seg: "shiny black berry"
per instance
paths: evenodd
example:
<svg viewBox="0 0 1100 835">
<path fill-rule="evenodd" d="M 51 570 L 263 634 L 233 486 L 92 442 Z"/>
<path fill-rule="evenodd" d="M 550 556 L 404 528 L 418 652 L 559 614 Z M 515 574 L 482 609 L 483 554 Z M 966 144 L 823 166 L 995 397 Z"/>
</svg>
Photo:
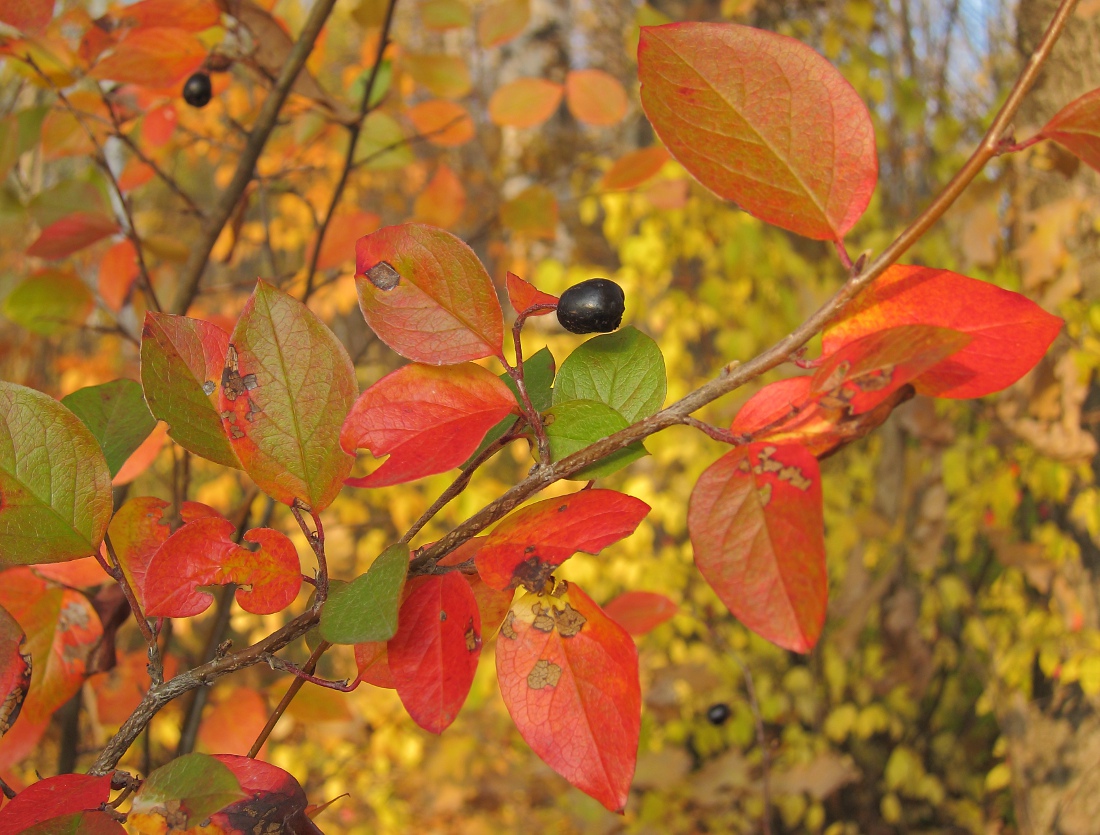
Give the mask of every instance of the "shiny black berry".
<svg viewBox="0 0 1100 835">
<path fill-rule="evenodd" d="M 208 104 L 212 97 L 212 87 L 209 75 L 203 72 L 196 72 L 187 79 L 183 88 L 183 97 L 186 103 L 196 108 L 201 108 Z"/>
<path fill-rule="evenodd" d="M 714 725 L 721 725 L 725 723 L 731 715 L 731 710 L 727 704 L 723 703 L 716 703 L 708 708 L 706 715 L 708 721 Z"/>
<path fill-rule="evenodd" d="M 573 333 L 579 334 L 612 332 L 619 327 L 624 311 L 625 296 L 621 287 L 608 279 L 594 278 L 579 283 L 567 289 L 560 297 L 557 309 L 557 318 L 562 327 Z"/>
</svg>

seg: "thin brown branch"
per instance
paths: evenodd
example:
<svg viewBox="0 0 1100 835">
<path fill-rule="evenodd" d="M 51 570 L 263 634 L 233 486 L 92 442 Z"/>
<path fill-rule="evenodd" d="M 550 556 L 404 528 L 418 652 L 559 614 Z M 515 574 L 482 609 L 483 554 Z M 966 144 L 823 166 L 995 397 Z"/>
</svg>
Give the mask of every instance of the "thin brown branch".
<svg viewBox="0 0 1100 835">
<path fill-rule="evenodd" d="M 248 758 L 255 758 L 293 699 L 305 684 L 305 679 L 297 676 L 272 713 L 251 747 L 247 755 Z M 312 674 L 315 670 L 320 658 L 332 645 L 326 641 L 322 640 L 313 652 L 302 669 L 307 673 Z"/>
<path fill-rule="evenodd" d="M 121 567 L 121 563 L 113 546 L 109 534 L 104 534 L 104 541 L 110 560 L 108 572 L 120 587 L 134 617 L 136 623 L 146 643 L 149 662 L 149 674 L 154 685 L 163 682 L 163 668 L 158 642 L 144 614 L 134 591 Z"/>
<path fill-rule="evenodd" d="M 335 4 L 335 0 L 316 0 L 298 38 L 288 55 L 274 86 L 265 99 L 243 149 L 233 177 L 216 206 L 203 225 L 200 239 L 192 249 L 191 254 L 183 269 L 179 287 L 170 309 L 174 314 L 185 314 L 197 292 L 212 250 L 225 225 L 232 216 L 242 195 L 254 175 L 254 168 L 276 124 L 279 113 Z"/>
</svg>

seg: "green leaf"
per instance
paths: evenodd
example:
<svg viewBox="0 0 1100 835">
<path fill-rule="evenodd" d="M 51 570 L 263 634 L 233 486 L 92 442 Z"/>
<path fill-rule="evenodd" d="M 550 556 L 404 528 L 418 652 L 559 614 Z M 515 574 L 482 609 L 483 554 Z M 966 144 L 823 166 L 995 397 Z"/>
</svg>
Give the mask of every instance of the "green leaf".
<svg viewBox="0 0 1100 835">
<path fill-rule="evenodd" d="M 353 644 L 374 641 L 387 641 L 397 633 L 398 613 L 409 563 L 409 547 L 404 544 L 395 544 L 381 553 L 367 572 L 346 585 L 333 589 L 322 610 L 320 625 L 321 636 L 330 643 Z"/>
<path fill-rule="evenodd" d="M 376 109 L 368 115 L 364 121 L 356 153 L 357 163 L 370 170 L 382 171 L 402 168 L 415 160 L 415 156 L 410 149 L 403 129 L 393 117 Z"/>
<path fill-rule="evenodd" d="M 563 362 L 554 391 L 554 404 L 580 399 L 601 401 L 614 409 L 630 424 L 655 413 L 662 407 L 666 392 L 666 379 L 664 359 L 656 343 L 634 327 L 627 326 L 617 332 L 593 337 L 578 348 Z"/>
<path fill-rule="evenodd" d="M 9 320 L 35 333 L 45 336 L 50 336 L 66 328 L 83 324 L 95 303 L 91 292 L 81 279 L 71 272 L 58 270 L 46 270 L 27 277 L 4 299 L 3 313 Z"/>
<path fill-rule="evenodd" d="M 625 418 L 606 404 L 590 400 L 574 400 L 556 405 L 546 413 L 548 423 L 546 430 L 550 442 L 552 461 L 558 461 L 616 432 L 629 426 Z M 625 448 L 580 471 L 571 477 L 576 480 L 587 480 L 609 475 L 648 453 L 640 441 Z"/>
<path fill-rule="evenodd" d="M 112 478 L 117 473 L 127 459 L 149 435 L 157 424 L 146 405 L 140 384 L 133 380 L 121 379 L 105 384 L 82 388 L 63 398 L 61 402 L 67 407 L 88 427 L 104 452 Z"/>
<path fill-rule="evenodd" d="M 186 817 L 186 821 L 181 828 L 191 828 L 231 804 L 249 797 L 242 789 L 238 780 L 227 766 L 212 756 L 196 753 L 184 755 L 151 772 L 145 780 L 134 799 L 132 813 L 147 814 L 155 812 L 157 808 L 178 802 L 178 808 Z"/>
<path fill-rule="evenodd" d="M 47 394 L 0 380 L 0 565 L 19 565 L 70 560 L 94 554 L 100 546 L 112 512 L 111 478 L 108 465 L 93 434 L 66 408 Z"/>
<path fill-rule="evenodd" d="M 548 348 L 544 347 L 523 362 L 525 385 L 534 408 L 541 413 L 552 406 L 552 389 L 555 372 L 555 361 Z M 515 415 L 510 415 L 492 428 L 466 463 L 480 455 L 488 446 L 503 436 L 516 420 Z M 515 381 L 506 373 L 499 376 L 513 393 L 519 405 L 523 406 Z"/>
</svg>

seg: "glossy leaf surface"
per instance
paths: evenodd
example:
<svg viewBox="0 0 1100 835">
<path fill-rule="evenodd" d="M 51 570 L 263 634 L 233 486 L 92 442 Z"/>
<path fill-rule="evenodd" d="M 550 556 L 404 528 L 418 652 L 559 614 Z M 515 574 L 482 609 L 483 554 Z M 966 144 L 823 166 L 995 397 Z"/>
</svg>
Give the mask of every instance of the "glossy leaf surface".
<svg viewBox="0 0 1100 835">
<path fill-rule="evenodd" d="M 112 477 L 118 472 L 129 457 L 151 433 L 157 421 L 150 413 L 144 399 L 141 386 L 135 381 L 124 379 L 80 389 L 66 396 L 61 402 L 81 420 L 97 440 L 104 454 Z"/>
<path fill-rule="evenodd" d="M 62 815 L 97 809 L 109 799 L 112 775 L 94 776 L 83 774 L 61 774 L 38 781 L 21 792 L 0 810 L 0 832 L 19 833 L 39 822 Z"/>
<path fill-rule="evenodd" d="M 733 201 L 760 219 L 805 236 L 821 240 L 840 239 L 855 224 L 867 206 L 877 179 L 877 160 L 873 128 L 867 108 L 850 85 L 827 60 L 802 43 L 782 35 L 735 24 L 679 23 L 643 28 L 639 45 L 639 73 L 642 105 L 662 142 L 685 168 L 719 196 Z"/>
<path fill-rule="evenodd" d="M 151 558 L 145 578 L 143 592 L 147 615 L 162 617 L 189 617 L 205 611 L 213 601 L 213 596 L 198 587 L 210 585 L 239 584 L 235 597 L 242 608 L 255 614 L 269 614 L 280 611 L 292 602 L 301 587 L 300 561 L 293 543 L 281 532 L 267 528 L 254 528 L 244 535 L 243 540 L 260 546 L 255 552 L 232 541 L 236 525 L 220 516 L 210 516 L 189 522 L 170 536 Z"/>
<path fill-rule="evenodd" d="M 1058 142 L 1093 169 L 1100 170 L 1100 88 L 1083 95 L 1061 109 L 1043 128 L 1039 135 Z"/>
<path fill-rule="evenodd" d="M 630 325 L 616 332 L 594 337 L 580 346 L 563 362 L 558 374 L 554 391 L 554 404 L 575 400 L 592 400 L 602 402 L 615 410 L 630 424 L 653 414 L 663 406 L 666 390 L 665 360 L 654 340 Z"/>
<path fill-rule="evenodd" d="M 809 652 L 817 642 L 824 622 L 827 599 L 821 484 L 817 461 L 809 451 L 798 445 L 775 446 L 767 443 L 752 443 L 726 454 L 704 472 L 693 490 L 688 513 L 689 530 L 697 567 L 728 609 L 752 631 L 783 648 L 798 652 Z"/>
<path fill-rule="evenodd" d="M 6 733 L 18 717 L 27 694 L 31 679 L 32 661 L 29 651 L 25 650 L 25 634 L 15 618 L 0 606 L 0 737 Z"/>
<path fill-rule="evenodd" d="M 579 550 L 593 554 L 633 533 L 650 508 L 645 502 L 625 494 L 603 489 L 589 489 L 561 497 L 541 501 L 513 512 L 498 525 L 477 552 L 476 565 L 481 578 L 492 588 L 507 589 L 522 585 L 531 590 L 540 591 L 555 568 Z"/>
<path fill-rule="evenodd" d="M 111 515 L 112 499 L 109 468 L 94 437 L 70 411 L 46 394 L 0 380 L 0 565 L 60 562 L 94 554 L 100 546 Z"/>
<path fill-rule="evenodd" d="M 548 349 L 544 347 L 523 361 L 524 377 L 524 384 L 532 404 L 536 411 L 542 412 L 550 407 L 552 399 L 552 388 L 555 372 L 555 361 Z M 470 458 L 474 457 L 480 453 L 488 446 L 503 436 L 517 421 L 510 414 L 490 430 Z M 522 411 L 522 400 L 515 382 L 506 372 L 499 377 L 513 393 L 518 409 Z"/>
<path fill-rule="evenodd" d="M 628 633 L 611 619 L 575 584 L 560 583 L 553 595 L 527 594 L 517 600 L 501 628 L 496 651 L 498 679 L 503 700 L 518 730 L 533 751 L 564 778 L 614 812 L 623 810 L 634 771 L 640 731 L 641 701 L 636 648 Z"/>
<path fill-rule="evenodd" d="M 480 613 L 470 585 L 457 573 L 417 578 L 410 582 L 410 591 L 400 609 L 398 633 L 388 643 L 389 665 L 398 694 L 408 713 L 419 726 L 433 733 L 440 733 L 453 722 L 466 699 L 473 679 L 482 645 Z"/>
<path fill-rule="evenodd" d="M 464 242 L 442 230 L 417 224 L 386 227 L 356 242 L 356 281 L 362 313 L 371 327 L 392 350 L 414 361 L 435 364 L 453 364 L 489 356 L 500 356 L 503 333 L 502 313 L 492 281 L 475 254 Z"/>
<path fill-rule="evenodd" d="M 512 392 L 496 375 L 471 362 L 444 368 L 420 364 L 407 365 L 390 374 L 366 390 L 356 402 L 343 426 L 339 440 L 345 451 L 352 454 L 356 448 L 366 448 L 377 457 L 389 455 L 388 461 L 368 476 L 348 479 L 347 484 L 358 487 L 376 487 L 406 482 L 457 467 L 472 454 L 490 429 L 517 408 Z"/>
<path fill-rule="evenodd" d="M 830 355 L 846 344 L 875 331 L 910 324 L 932 325 L 971 334 L 973 338 L 963 349 L 914 380 L 917 391 L 931 396 L 963 399 L 983 396 L 1010 386 L 1037 363 L 1061 329 L 1063 320 L 1048 313 L 1025 296 L 946 270 L 912 266 L 893 266 L 855 299 L 843 318 L 824 332 L 822 353 Z"/>
<path fill-rule="evenodd" d="M 604 613 L 615 621 L 632 635 L 637 636 L 645 634 L 671 619 L 678 611 L 677 605 L 666 596 L 655 592 L 632 590 L 619 595 L 603 607 Z"/>
<path fill-rule="evenodd" d="M 219 402 L 224 428 L 244 469 L 264 492 L 287 505 L 299 500 L 316 513 L 329 505 L 339 492 L 354 460 L 339 447 L 340 429 L 358 393 L 352 362 L 342 344 L 321 320 L 300 302 L 265 282 L 259 281 L 233 332 L 221 380 Z"/>
<path fill-rule="evenodd" d="M 349 644 L 387 641 L 395 635 L 398 627 L 398 615 L 409 564 L 409 549 L 407 545 L 399 544 L 388 548 L 379 555 L 366 572 L 345 585 L 333 589 L 322 610 L 320 624 L 321 636 L 330 643 Z"/>
<path fill-rule="evenodd" d="M 616 410 L 603 403 L 590 400 L 573 400 L 554 405 L 546 414 L 547 423 L 546 432 L 551 444 L 552 460 L 558 461 L 630 425 Z M 587 467 L 570 477 L 577 480 L 588 480 L 612 474 L 628 464 L 646 455 L 647 451 L 640 441 L 620 450 Z"/>
<path fill-rule="evenodd" d="M 239 469 L 241 465 L 223 428 L 220 414 L 218 393 L 229 344 L 229 335 L 215 324 L 199 319 L 148 312 L 143 323 L 141 350 L 141 382 L 152 415 L 168 424 L 170 436 L 181 446 L 199 456 L 226 466 Z"/>
</svg>

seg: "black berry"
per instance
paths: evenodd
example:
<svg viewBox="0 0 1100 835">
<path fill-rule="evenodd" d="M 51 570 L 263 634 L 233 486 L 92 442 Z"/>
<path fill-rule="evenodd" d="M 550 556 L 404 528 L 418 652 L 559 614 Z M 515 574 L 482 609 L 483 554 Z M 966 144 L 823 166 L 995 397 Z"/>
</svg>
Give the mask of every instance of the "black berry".
<svg viewBox="0 0 1100 835">
<path fill-rule="evenodd" d="M 183 88 L 183 97 L 186 103 L 196 108 L 201 108 L 208 104 L 212 97 L 212 87 L 209 75 L 203 72 L 196 72 L 187 79 Z"/>
<path fill-rule="evenodd" d="M 716 703 L 708 708 L 706 715 L 708 721 L 714 725 L 721 725 L 725 723 L 731 715 L 731 710 L 727 704 L 723 703 Z"/>
<path fill-rule="evenodd" d="M 625 296 L 621 287 L 608 279 L 594 278 L 579 283 L 567 289 L 560 297 L 557 309 L 557 318 L 562 327 L 573 333 L 579 334 L 612 332 L 620 326 L 625 307 Z"/>
</svg>

